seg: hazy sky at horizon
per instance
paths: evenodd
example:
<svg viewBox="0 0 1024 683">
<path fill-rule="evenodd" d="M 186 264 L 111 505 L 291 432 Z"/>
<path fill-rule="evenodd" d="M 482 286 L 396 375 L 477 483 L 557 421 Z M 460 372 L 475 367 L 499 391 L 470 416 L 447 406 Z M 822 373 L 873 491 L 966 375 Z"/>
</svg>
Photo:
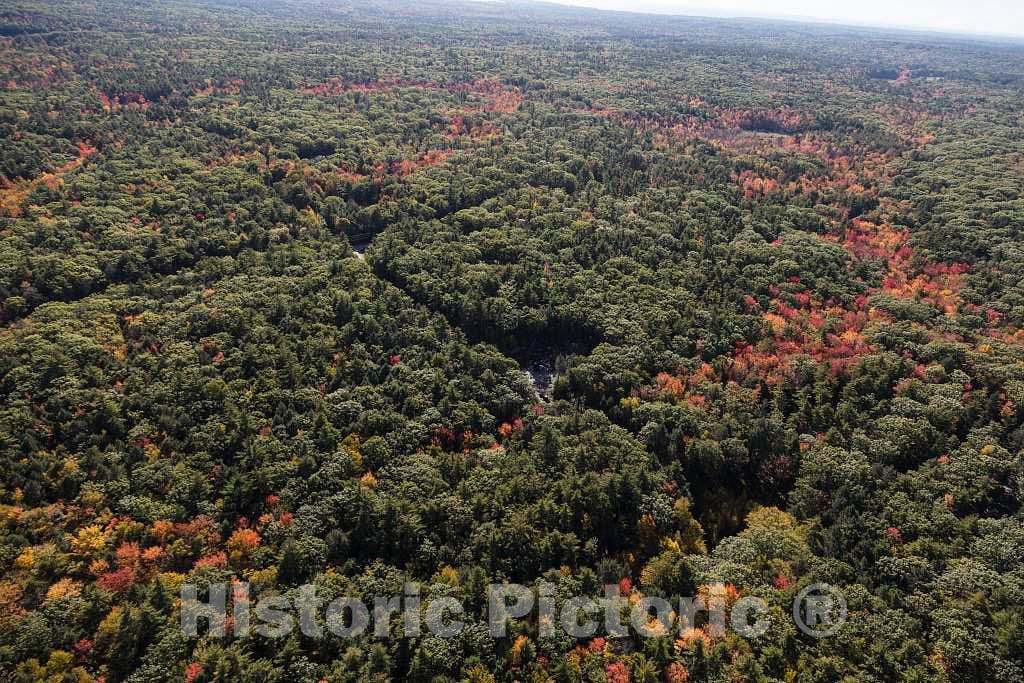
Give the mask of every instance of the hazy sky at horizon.
<svg viewBox="0 0 1024 683">
<path fill-rule="evenodd" d="M 1024 0 L 848 0 L 844 2 L 829 0 L 665 0 L 551 0 L 557 3 L 627 11 L 720 16 L 769 16 L 810 20 L 814 19 L 847 24 L 917 28 L 958 32 L 1024 36 Z"/>
</svg>

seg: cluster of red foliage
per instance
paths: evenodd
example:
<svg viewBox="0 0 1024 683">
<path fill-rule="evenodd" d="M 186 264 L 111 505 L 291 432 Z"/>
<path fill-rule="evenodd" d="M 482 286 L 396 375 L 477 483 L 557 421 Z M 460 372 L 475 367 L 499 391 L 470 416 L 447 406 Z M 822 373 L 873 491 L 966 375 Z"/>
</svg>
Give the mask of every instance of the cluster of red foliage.
<svg viewBox="0 0 1024 683">
<path fill-rule="evenodd" d="M 328 176 L 333 180 L 345 183 L 358 183 L 365 179 L 367 176 L 350 170 L 346 168 L 341 167 Z"/>
<path fill-rule="evenodd" d="M 445 149 L 430 149 L 413 158 L 377 163 L 371 170 L 371 175 L 366 175 L 355 171 L 343 164 L 331 170 L 324 170 L 307 161 L 277 160 L 271 162 L 270 168 L 291 177 L 288 180 L 305 182 L 308 187 L 317 193 L 328 194 L 336 192 L 345 186 L 361 182 L 371 177 L 378 185 L 388 176 L 404 178 L 421 169 L 441 164 L 454 154 L 455 150 Z M 236 161 L 243 157 L 235 157 Z M 381 201 L 387 199 L 382 196 Z"/>
<path fill-rule="evenodd" d="M 484 140 L 496 137 L 500 134 L 498 130 L 490 120 L 475 120 L 463 114 L 453 114 L 448 129 L 444 134 L 445 139 L 451 140 L 460 137 L 468 137 L 475 140 Z"/>
<path fill-rule="evenodd" d="M 114 594 L 125 592 L 138 581 L 146 581 L 156 570 L 157 563 L 163 554 L 163 548 L 159 546 L 151 546 L 142 551 L 136 542 L 124 542 L 115 551 L 117 569 L 103 573 L 97 578 L 96 583 L 99 588 Z"/>
<path fill-rule="evenodd" d="M 605 671 L 606 680 L 610 683 L 629 683 L 630 679 L 630 673 L 625 663 L 618 661 L 606 664 Z"/>
<path fill-rule="evenodd" d="M 339 76 L 334 76 L 319 84 L 303 86 L 300 91 L 307 94 L 327 96 L 336 96 L 352 92 L 366 93 L 389 92 L 399 88 L 430 90 L 445 90 L 452 93 L 466 93 L 482 96 L 486 102 L 480 106 L 468 107 L 459 110 L 464 113 L 481 112 L 495 112 L 510 113 L 519 109 L 523 100 L 521 92 L 518 88 L 505 86 L 492 79 L 478 79 L 471 82 L 442 83 L 426 80 L 416 81 L 394 76 L 366 82 L 351 82 Z"/>
<path fill-rule="evenodd" d="M 186 683 L 192 683 L 203 673 L 203 667 L 201 663 L 197 661 L 193 661 L 186 669 L 185 675 L 184 679 Z"/>
<path fill-rule="evenodd" d="M 22 80 L 8 79 L 3 86 L 8 89 L 22 88 L 36 90 L 51 90 L 75 75 L 74 66 L 67 61 L 43 54 L 13 48 L 13 39 L 5 36 L 1 44 L 6 55 L 14 55 L 13 59 L 5 59 L 0 65 L 0 73 L 7 74 L 17 72 Z M 5 21 L 13 21 L 10 14 L 5 14 Z"/>
<path fill-rule="evenodd" d="M 412 88 L 426 90 L 443 90 L 453 93 L 464 93 L 479 96 L 484 100 L 482 104 L 454 107 L 445 112 L 452 118 L 444 135 L 449 141 L 463 136 L 476 140 L 485 140 L 498 136 L 500 131 L 488 119 L 476 120 L 472 114 L 501 113 L 513 113 L 521 107 L 524 98 L 519 88 L 505 86 L 493 79 L 479 79 L 469 82 L 439 83 L 435 81 L 413 81 L 398 77 L 391 77 L 368 82 L 352 83 L 340 77 L 331 77 L 324 82 L 313 86 L 302 86 L 301 93 L 325 96 L 337 96 L 351 92 L 370 93 L 389 92 L 397 88 Z M 412 161 L 403 161 L 390 171 L 400 176 L 407 175 L 422 165 Z"/>
<path fill-rule="evenodd" d="M 902 269 L 892 269 L 883 282 L 883 291 L 899 298 L 914 299 L 929 303 L 942 310 L 948 315 L 955 315 L 963 303 L 958 294 L 963 285 L 963 274 L 970 268 L 965 264 L 927 264 L 921 272 L 911 277 Z M 998 313 L 989 309 L 990 323 L 997 323 L 1000 317 Z M 979 308 L 969 305 L 964 308 Z"/>
<path fill-rule="evenodd" d="M 714 106 L 696 98 L 690 102 L 693 114 L 641 115 L 611 108 L 587 107 L 581 109 L 596 116 L 612 119 L 646 132 L 672 136 L 679 140 L 702 140 L 734 153 L 767 158 L 778 152 L 814 156 L 825 162 L 829 170 L 827 177 L 801 179 L 786 190 L 793 192 L 798 188 L 808 191 L 815 183 L 855 192 L 870 192 L 868 180 L 882 180 L 887 164 L 896 157 L 896 150 L 879 151 L 846 139 L 840 144 L 831 140 L 829 134 L 814 129 L 814 115 L 785 107 L 771 109 L 758 109 Z M 905 143 L 914 142 L 914 125 L 925 117 L 926 112 L 913 109 L 911 114 L 901 117 L 891 113 L 894 130 Z M 745 177 L 741 173 L 738 182 L 751 181 L 743 188 L 751 192 L 746 196 L 756 196 L 775 191 L 774 180 L 782 185 L 783 179 L 766 177 L 757 182 L 754 174 Z"/>
<path fill-rule="evenodd" d="M 859 174 L 851 170 L 838 177 L 831 175 L 821 175 L 815 176 L 805 173 L 794 179 L 786 181 L 781 171 L 777 171 L 775 177 L 767 176 L 751 170 L 731 174 L 731 179 L 741 187 L 746 198 L 754 198 L 777 195 L 783 198 L 788 198 L 803 194 L 820 193 L 829 190 L 841 191 L 849 195 L 877 195 L 875 188 L 867 187 L 860 182 Z"/>
<path fill-rule="evenodd" d="M 501 424 L 498 431 L 502 438 L 503 439 L 508 439 L 514 434 L 522 430 L 525 422 L 520 418 L 516 418 L 511 422 L 506 422 Z"/>
<path fill-rule="evenodd" d="M 235 95 L 240 93 L 242 87 L 245 83 L 244 79 L 236 78 L 228 81 L 222 85 L 215 86 L 208 83 L 207 87 L 195 89 L 194 94 L 198 96 L 207 96 L 213 94 L 230 94 Z"/>
<path fill-rule="evenodd" d="M 39 186 L 45 186 L 51 189 L 56 189 L 63 181 L 63 176 L 82 165 L 90 155 L 96 152 L 96 148 L 85 142 L 77 142 L 78 156 L 60 167 L 50 172 L 41 174 L 39 177 L 29 180 L 12 181 L 0 174 L 0 216 L 9 217 L 17 217 L 21 215 L 24 200 Z"/>
<path fill-rule="evenodd" d="M 910 69 L 904 66 L 895 80 L 890 81 L 890 84 L 894 86 L 900 86 L 904 85 L 909 82 L 912 73 Z"/>
<path fill-rule="evenodd" d="M 137 108 L 144 111 L 148 109 L 150 104 L 142 93 L 138 92 L 121 92 L 110 97 L 104 93 L 98 93 L 99 98 L 104 112 L 109 113 L 115 112 L 123 108 Z"/>
<path fill-rule="evenodd" d="M 443 150 L 436 149 L 426 151 L 416 159 L 409 159 L 393 162 L 386 166 L 382 164 L 377 166 L 374 170 L 376 175 L 383 175 L 386 173 L 399 177 L 405 177 L 413 173 L 422 168 L 437 165 L 443 162 L 455 152 L 452 150 Z"/>
<path fill-rule="evenodd" d="M 461 110 L 466 113 L 477 112 L 489 112 L 512 113 L 518 110 L 522 104 L 523 98 L 520 90 L 514 87 L 510 88 L 504 86 L 497 81 L 490 79 L 478 79 L 470 83 L 449 84 L 448 89 L 453 92 L 465 92 L 481 96 L 487 100 L 485 104 L 475 107 L 468 107 Z"/>
<path fill-rule="evenodd" d="M 863 355 L 873 350 L 864 333 L 869 322 L 885 318 L 886 314 L 867 305 L 868 296 L 877 293 L 927 303 L 952 316 L 963 310 L 977 313 L 958 296 L 968 267 L 963 264 L 915 263 L 908 230 L 894 227 L 889 216 L 897 214 L 900 207 L 885 199 L 873 213 L 835 223 L 836 233 L 821 238 L 840 244 L 855 262 L 864 259 L 881 260 L 888 269 L 880 287 L 871 289 L 844 306 L 832 301 L 822 301 L 794 277 L 782 287 L 771 286 L 769 302 L 764 311 L 752 295 L 743 302 L 748 313 L 759 313 L 767 325 L 768 337 L 756 346 L 740 342 L 735 346 L 726 379 L 739 380 L 754 376 L 769 384 L 781 382 L 791 369 L 795 356 L 808 357 L 819 363 L 827 363 L 833 376 L 843 373 Z M 766 174 L 748 170 L 732 175 L 747 198 L 792 194 L 829 188 L 848 193 L 878 195 L 875 183 L 886 181 L 885 168 L 891 154 L 853 149 L 840 150 L 818 136 L 764 136 L 754 144 L 802 154 L 812 154 L 826 161 L 828 174 L 812 178 L 806 175 L 783 184 L 780 170 L 768 169 Z M 664 372 L 656 377 L 653 388 L 658 395 L 667 395 L 701 406 L 703 397 L 691 392 L 700 379 L 684 373 L 676 376 Z M 796 126 L 806 119 L 788 115 L 778 125 Z M 728 140 L 728 147 L 745 146 L 744 132 Z M 738 128 L 745 119 L 737 111 L 725 119 Z M 988 309 L 984 311 L 991 326 L 999 324 L 999 314 Z M 844 227 L 842 239 L 838 228 Z"/>
<path fill-rule="evenodd" d="M 781 107 L 770 110 L 726 109 L 719 111 L 717 121 L 718 125 L 727 128 L 737 128 L 741 130 L 766 133 L 795 133 L 805 128 L 812 123 L 813 117 L 805 112 L 800 112 L 787 107 Z"/>
<path fill-rule="evenodd" d="M 434 436 L 431 440 L 432 445 L 447 451 L 468 451 L 476 436 L 472 430 L 466 429 L 460 432 L 447 426 L 442 426 L 437 429 Z"/>
</svg>

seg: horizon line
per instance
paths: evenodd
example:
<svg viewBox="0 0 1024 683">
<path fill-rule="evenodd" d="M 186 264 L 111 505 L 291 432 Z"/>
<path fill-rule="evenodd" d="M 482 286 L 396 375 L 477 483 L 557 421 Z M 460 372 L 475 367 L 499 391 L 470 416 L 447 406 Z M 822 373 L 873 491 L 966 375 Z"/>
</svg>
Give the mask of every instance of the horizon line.
<svg viewBox="0 0 1024 683">
<path fill-rule="evenodd" d="M 730 13 L 717 8 L 697 5 L 682 7 L 677 10 L 661 10 L 654 8 L 632 9 L 615 9 L 579 4 L 570 0 L 466 0 L 467 2 L 485 4 L 530 4 L 551 5 L 595 12 L 684 19 L 691 18 L 710 18 L 732 20 L 772 21 L 813 26 L 829 26 L 880 31 L 884 30 L 917 33 L 924 33 L 938 36 L 977 39 L 986 39 L 1003 42 L 1024 43 L 1024 33 L 1003 33 L 965 29 L 961 30 L 917 25 L 889 24 L 866 21 L 856 22 L 833 18 L 802 15 L 743 13 Z M 588 0 L 577 0 L 584 3 Z"/>
</svg>

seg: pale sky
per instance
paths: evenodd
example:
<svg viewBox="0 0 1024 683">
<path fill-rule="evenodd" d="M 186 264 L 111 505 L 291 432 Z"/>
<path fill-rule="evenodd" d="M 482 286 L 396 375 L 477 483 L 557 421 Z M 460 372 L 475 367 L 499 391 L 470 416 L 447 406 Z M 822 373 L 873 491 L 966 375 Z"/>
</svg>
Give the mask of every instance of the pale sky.
<svg viewBox="0 0 1024 683">
<path fill-rule="evenodd" d="M 810 20 L 820 20 L 847 24 L 929 29 L 965 33 L 1024 36 L 1024 0 L 719 0 L 553 0 L 558 3 L 627 11 L 734 17 L 766 16 Z"/>
</svg>

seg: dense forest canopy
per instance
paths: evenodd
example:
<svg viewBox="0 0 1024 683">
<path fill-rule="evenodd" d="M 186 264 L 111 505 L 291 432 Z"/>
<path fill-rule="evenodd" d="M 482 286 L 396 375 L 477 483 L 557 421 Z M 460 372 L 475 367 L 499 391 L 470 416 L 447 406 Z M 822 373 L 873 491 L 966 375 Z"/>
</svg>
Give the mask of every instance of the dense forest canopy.
<svg viewBox="0 0 1024 683">
<path fill-rule="evenodd" d="M 0 12 L 0 669 L 10 681 L 555 681 L 1024 682 L 1024 43 L 791 24 L 601 13 L 536 3 L 273 0 L 243 1 L 5 0 Z M 311 582 L 326 597 L 397 594 L 408 581 L 423 584 L 423 602 L 455 595 L 467 608 L 458 638 L 185 637 L 179 627 L 179 587 L 237 581 L 285 597 Z M 701 621 L 654 638 L 544 636 L 535 618 L 515 620 L 510 638 L 488 639 L 482 588 L 489 583 L 556 584 L 561 599 L 618 584 L 629 598 L 698 596 L 723 583 L 730 600 L 754 595 L 771 605 L 772 628 L 759 639 L 716 633 Z M 788 611 L 800 590 L 823 581 L 842 590 L 850 609 L 840 636 L 817 640 L 796 629 Z"/>
</svg>

